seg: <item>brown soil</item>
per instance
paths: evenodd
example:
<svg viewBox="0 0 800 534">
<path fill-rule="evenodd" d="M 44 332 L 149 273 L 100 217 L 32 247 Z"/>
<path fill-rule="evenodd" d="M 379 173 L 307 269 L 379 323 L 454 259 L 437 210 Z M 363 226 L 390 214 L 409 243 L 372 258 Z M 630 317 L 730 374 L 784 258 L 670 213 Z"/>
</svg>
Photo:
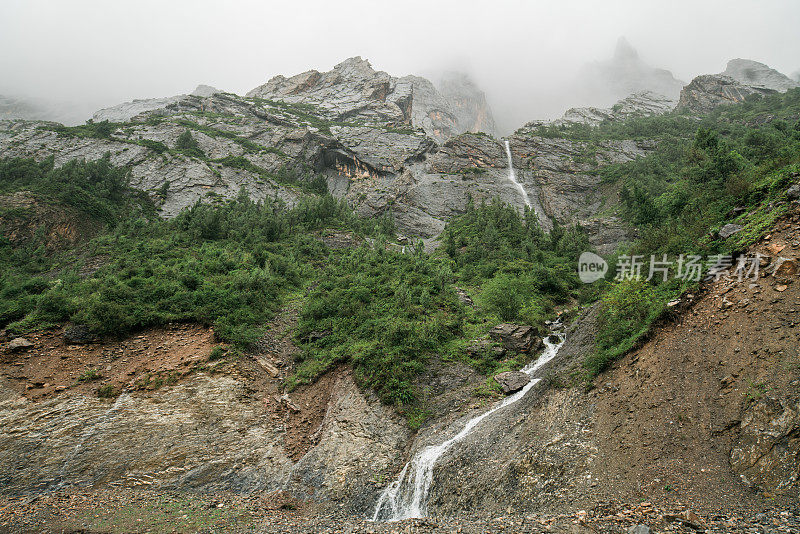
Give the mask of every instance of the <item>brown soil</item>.
<svg viewBox="0 0 800 534">
<path fill-rule="evenodd" d="M 97 225 L 92 223 L 88 218 L 67 207 L 51 205 L 38 199 L 30 192 L 23 191 L 7 195 L 0 195 L 0 212 L 5 212 L 0 218 L 0 226 L 3 236 L 7 238 L 15 245 L 20 245 L 31 239 L 39 228 L 44 228 L 44 241 L 47 249 L 56 249 L 74 245 L 80 241 L 89 241 L 98 231 Z"/>
<path fill-rule="evenodd" d="M 664 502 L 692 502 L 694 506 L 719 507 L 723 502 L 733 507 L 745 502 L 763 502 L 776 496 L 762 495 L 742 484 L 730 465 L 730 449 L 737 437 L 738 425 L 745 410 L 763 394 L 793 399 L 800 395 L 800 284 L 795 276 L 764 276 L 756 282 L 731 280 L 710 283 L 677 320 L 661 329 L 640 349 L 627 356 L 598 379 L 595 418 L 599 451 L 597 468 L 609 482 L 599 486 L 615 487 L 624 494 L 646 496 Z M 778 223 L 776 232 L 756 245 L 753 250 L 772 257 L 780 256 L 796 258 L 800 255 L 800 213 L 796 212 Z"/>
<path fill-rule="evenodd" d="M 84 345 L 65 345 L 61 329 L 37 332 L 24 336 L 35 345 L 27 351 L 12 354 L 6 350 L 0 355 L 0 375 L 10 378 L 10 383 L 29 400 L 41 400 L 68 390 L 77 390 L 93 396 L 101 386 L 111 386 L 115 392 L 152 389 L 175 382 L 198 367 L 207 365 L 209 356 L 213 348 L 218 345 L 210 328 L 194 325 L 176 324 L 165 327 L 148 329 L 135 336 L 120 340 L 110 340 Z"/>
</svg>

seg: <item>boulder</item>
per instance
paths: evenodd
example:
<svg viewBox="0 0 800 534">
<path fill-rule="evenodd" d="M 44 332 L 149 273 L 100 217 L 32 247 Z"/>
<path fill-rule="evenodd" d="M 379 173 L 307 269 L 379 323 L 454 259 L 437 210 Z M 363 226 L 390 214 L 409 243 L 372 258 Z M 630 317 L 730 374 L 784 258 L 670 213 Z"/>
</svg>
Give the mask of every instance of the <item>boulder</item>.
<svg viewBox="0 0 800 534">
<path fill-rule="evenodd" d="M 800 199 L 800 184 L 795 184 L 788 189 L 786 193 L 787 198 L 791 200 L 796 200 Z"/>
<path fill-rule="evenodd" d="M 498 374 L 494 376 L 494 379 L 502 389 L 505 394 L 513 393 L 520 390 L 528 384 L 531 379 L 529 375 L 520 371 L 506 371 Z"/>
<path fill-rule="evenodd" d="M 75 325 L 66 328 L 63 333 L 63 342 L 68 345 L 75 344 L 88 344 L 94 339 L 87 325 Z"/>
<path fill-rule="evenodd" d="M 785 258 L 780 258 L 781 261 L 779 262 L 774 271 L 774 277 L 784 277 L 793 276 L 798 273 L 798 262 L 794 260 Z"/>
<path fill-rule="evenodd" d="M 26 350 L 34 346 L 34 344 L 25 338 L 18 337 L 13 339 L 7 343 L 6 348 L 9 352 L 17 352 Z"/>
<path fill-rule="evenodd" d="M 532 326 L 507 323 L 501 323 L 493 328 L 489 333 L 490 338 L 500 342 L 505 349 L 517 352 L 528 352 L 537 347 L 542 342 L 535 336 L 536 332 Z"/>
<path fill-rule="evenodd" d="M 743 226 L 736 224 L 729 223 L 725 225 L 719 230 L 719 234 L 720 238 L 725 239 L 743 230 Z"/>
</svg>

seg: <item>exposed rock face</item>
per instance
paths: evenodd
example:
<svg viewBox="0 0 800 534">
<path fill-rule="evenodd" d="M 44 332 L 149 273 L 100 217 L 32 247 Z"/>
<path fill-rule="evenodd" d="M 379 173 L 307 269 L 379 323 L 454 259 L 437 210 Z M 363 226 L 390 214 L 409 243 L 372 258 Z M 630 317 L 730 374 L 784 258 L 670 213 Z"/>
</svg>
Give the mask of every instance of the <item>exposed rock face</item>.
<svg viewBox="0 0 800 534">
<path fill-rule="evenodd" d="M 390 408 L 361 393 L 349 375 L 339 378 L 322 423 L 317 431 L 317 445 L 298 462 L 293 462 L 284 451 L 284 428 L 270 418 L 264 407 L 264 400 L 254 396 L 243 380 L 228 376 L 199 374 L 177 385 L 145 393 L 124 393 L 113 401 L 66 393 L 43 402 L 31 402 L 19 396 L 0 378 L 0 476 L 5 494 L 50 490 L 73 485 L 102 485 L 111 482 L 132 486 L 245 492 L 287 490 L 305 498 L 348 504 L 348 510 L 363 512 L 366 498 L 372 500 L 374 475 L 394 466 L 410 436 L 407 423 Z"/>
<path fill-rule="evenodd" d="M 421 128 L 430 136 L 440 142 L 466 131 L 494 133 L 494 123 L 483 95 L 467 78 L 448 77 L 440 93 L 428 79 L 412 76 L 396 78 L 382 71 L 375 71 L 368 61 L 355 57 L 336 65 L 332 71 L 323 73 L 313 70 L 290 77 L 276 76 L 263 85 L 250 91 L 246 96 L 296 103 L 312 104 L 320 108 L 331 121 L 359 121 L 387 123 L 392 126 Z"/>
<path fill-rule="evenodd" d="M 784 75 L 764 64 L 749 60 L 739 59 L 730 60 L 725 71 L 719 74 L 698 76 L 681 91 L 678 109 L 702 114 L 707 113 L 719 105 L 741 102 L 751 95 L 766 95 L 778 92 L 783 92 L 800 85 Z"/>
<path fill-rule="evenodd" d="M 281 180 L 281 176 L 324 176 L 333 195 L 347 199 L 360 215 L 368 217 L 391 212 L 401 234 L 423 238 L 430 247 L 451 216 L 464 212 L 470 196 L 477 202 L 496 198 L 522 210 L 527 202 L 509 179 L 508 163 L 502 142 L 487 135 L 474 133 L 452 134 L 469 129 L 492 130 L 493 123 L 482 95 L 466 77 L 452 75 L 442 81 L 440 91 L 422 77 L 395 78 L 372 69 L 368 62 L 354 57 L 326 73 L 311 71 L 291 78 L 275 77 L 245 98 L 202 86 L 191 95 L 131 102 L 97 112 L 95 120 L 124 121 L 109 137 L 97 138 L 73 134 L 53 124 L 15 121 L 0 122 L 0 155 L 43 159 L 52 155 L 57 166 L 75 158 L 94 160 L 109 152 L 112 164 L 131 167 L 131 185 L 150 193 L 166 218 L 199 201 L 215 201 L 234 198 L 242 188 L 256 201 L 274 197 L 291 206 L 304 195 L 294 184 Z M 544 229 L 550 230 L 554 218 L 565 224 L 580 223 L 595 234 L 593 243 L 609 251 L 626 236 L 613 218 L 593 218 L 600 204 L 599 182 L 594 172 L 598 166 L 644 155 L 643 143 L 609 142 L 590 155 L 585 145 L 563 141 L 536 139 L 524 131 L 509 138 L 516 175 Z M 177 137 L 189 129 L 206 157 L 185 156 L 175 149 Z M 652 97 L 643 97 L 620 108 L 623 113 L 638 113 Z M 227 156 L 247 159 L 248 166 Z"/>
<path fill-rule="evenodd" d="M 622 98 L 633 93 L 648 91 L 665 96 L 670 99 L 676 99 L 684 83 L 674 77 L 670 71 L 649 66 L 640 58 L 638 53 L 623 36 L 618 41 L 613 58 L 607 61 L 593 63 L 586 66 L 581 74 L 579 86 L 585 87 L 590 96 L 594 95 L 595 101 L 607 98 L 610 102 Z"/>
<path fill-rule="evenodd" d="M 131 120 L 134 117 L 146 112 L 165 108 L 180 101 L 185 95 L 179 95 L 170 97 L 135 100 L 99 110 L 93 115 L 92 119 L 96 122 L 106 121 L 113 122 L 123 122 Z"/>
<path fill-rule="evenodd" d="M 623 222 L 614 216 L 597 216 L 603 210 L 606 196 L 599 177 L 595 171 L 602 166 L 614 163 L 622 163 L 645 155 L 655 147 L 651 142 L 625 140 L 621 141 L 613 140 L 593 144 L 557 138 L 540 137 L 527 125 L 510 137 L 512 153 L 520 160 L 515 166 L 518 179 L 527 189 L 539 195 L 542 209 L 547 217 L 565 223 L 577 223 L 586 229 L 591 242 L 601 254 L 607 254 L 614 250 L 619 243 L 627 239 L 627 229 Z"/>
<path fill-rule="evenodd" d="M 731 451 L 731 465 L 746 484 L 759 487 L 763 490 L 782 492 L 792 492 L 800 479 L 800 403 L 793 403 L 784 399 L 765 398 L 760 400 L 752 409 L 747 411 L 739 426 L 740 430 L 738 439 Z"/>
</svg>

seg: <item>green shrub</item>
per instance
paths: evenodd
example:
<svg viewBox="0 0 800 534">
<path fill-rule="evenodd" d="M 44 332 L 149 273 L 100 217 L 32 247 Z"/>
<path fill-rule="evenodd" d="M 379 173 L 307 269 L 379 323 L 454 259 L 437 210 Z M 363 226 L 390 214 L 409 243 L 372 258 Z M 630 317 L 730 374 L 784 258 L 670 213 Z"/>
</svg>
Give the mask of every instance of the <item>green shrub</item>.
<svg viewBox="0 0 800 534">
<path fill-rule="evenodd" d="M 206 156 L 201 149 L 198 142 L 192 135 L 191 131 L 187 129 L 182 133 L 179 136 L 176 141 L 176 150 L 184 154 L 192 157 L 203 158 Z"/>
</svg>

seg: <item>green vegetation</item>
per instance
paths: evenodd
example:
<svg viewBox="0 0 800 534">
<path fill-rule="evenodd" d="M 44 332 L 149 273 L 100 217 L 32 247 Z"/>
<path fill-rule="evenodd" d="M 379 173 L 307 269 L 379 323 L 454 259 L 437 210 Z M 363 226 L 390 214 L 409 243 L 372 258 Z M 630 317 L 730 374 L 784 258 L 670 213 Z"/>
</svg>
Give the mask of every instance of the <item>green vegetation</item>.
<svg viewBox="0 0 800 534">
<path fill-rule="evenodd" d="M 97 370 L 93 369 L 88 369 L 77 378 L 78 382 L 87 382 L 97 380 L 102 378 L 102 376 Z"/>
<path fill-rule="evenodd" d="M 400 406 L 408 406 L 406 413 L 410 420 L 418 421 L 420 408 L 413 383 L 415 376 L 424 370 L 428 359 L 442 355 L 447 359 L 463 359 L 486 374 L 499 371 L 509 361 L 499 361 L 490 353 L 474 358 L 466 357 L 464 347 L 469 340 L 484 334 L 499 321 L 518 319 L 540 325 L 553 311 L 554 303 L 564 303 L 577 294 L 580 286 L 573 266 L 578 254 L 587 247 L 585 237 L 575 229 L 555 229 L 549 236 L 539 228 L 536 217 L 529 212 L 522 215 L 515 209 L 496 201 L 476 207 L 471 203 L 467 213 L 450 221 L 444 235 L 444 248 L 433 255 L 425 254 L 420 243 L 403 254 L 385 249 L 380 239 L 375 247 L 366 246 L 332 254 L 317 284 L 308 296 L 301 314 L 297 337 L 305 350 L 290 386 L 312 381 L 335 365 L 346 363 L 352 365 L 359 383 L 375 390 L 384 401 Z M 462 284 L 481 294 L 476 309 L 461 305 L 455 292 L 454 283 Z"/>
<path fill-rule="evenodd" d="M 191 133 L 188 129 L 179 135 L 176 141 L 176 150 L 185 155 L 192 157 L 205 158 L 205 154 L 201 149 L 196 139 L 195 140 Z"/>
<path fill-rule="evenodd" d="M 582 126 L 562 128 L 560 132 L 573 138 L 598 140 L 646 135 L 658 142 L 655 149 L 649 156 L 623 164 L 607 166 L 599 171 L 604 182 L 618 186 L 620 191 L 619 213 L 628 223 L 637 228 L 640 237 L 622 252 L 650 257 L 663 255 L 696 254 L 705 257 L 743 250 L 766 233 L 787 209 L 784 193 L 791 182 L 791 175 L 800 171 L 800 88 L 784 94 L 751 98 L 739 105 L 722 106 L 700 120 L 674 114 L 659 117 L 639 118 L 616 124 L 604 124 L 594 129 Z M 665 309 L 665 303 L 691 287 L 690 283 L 673 280 L 667 283 L 628 281 L 615 285 L 603 298 L 604 311 L 597 351 L 586 363 L 590 375 L 596 374 L 633 347 L 649 330 Z M 724 241 L 713 232 L 730 221 L 744 226 L 744 230 Z"/>
<path fill-rule="evenodd" d="M 308 383 L 339 365 L 351 365 L 358 383 L 402 411 L 412 427 L 419 426 L 427 414 L 414 381 L 433 359 L 464 361 L 486 375 L 522 366 L 529 355 L 509 354 L 501 360 L 491 348 L 466 351 L 468 345 L 502 320 L 524 323 L 539 327 L 559 309 L 602 298 L 603 309 L 596 351 L 586 362 L 586 376 L 592 377 L 639 343 L 668 308 L 665 303 L 690 287 L 691 282 L 602 281 L 590 286 L 579 283 L 575 267 L 578 254 L 591 248 L 581 229 L 556 225 L 549 233 L 543 231 L 534 215 L 494 201 L 477 205 L 470 200 L 465 213 L 447 222 L 438 251 L 427 254 L 421 242 L 401 247 L 390 243 L 395 229 L 390 216 L 362 220 L 345 204 L 328 195 L 324 178 L 306 169 L 286 165 L 272 174 L 243 155 L 208 160 L 192 132 L 231 138 L 251 154 L 266 149 L 235 134 L 185 120 L 175 151 L 210 163 L 245 170 L 311 193 L 291 210 L 275 199 L 256 204 L 243 193 L 233 200 L 210 198 L 211 203 L 193 205 L 171 221 L 159 220 L 148 197 L 129 188 L 126 170 L 112 167 L 108 157 L 92 163 L 72 162 L 56 170 L 52 161 L 0 160 L 0 193 L 31 191 L 39 200 L 78 211 L 99 228 L 99 235 L 70 250 L 45 250 L 43 230 L 21 244 L 0 240 L 0 326 L 15 334 L 66 322 L 87 325 L 97 335 L 123 335 L 167 322 L 192 321 L 213 326 L 219 342 L 231 345 L 231 352 L 216 346 L 208 359 L 215 360 L 248 348 L 290 296 L 300 310 L 296 338 L 302 350 L 287 387 Z M 760 237 L 786 209 L 785 194 L 793 172 L 800 172 L 800 89 L 720 110 L 700 120 L 677 114 L 583 127 L 540 129 L 539 134 L 564 136 L 583 142 L 578 158 L 600 176 L 607 191 L 619 191 L 618 215 L 637 230 L 639 238 L 619 253 L 640 255 L 715 254 L 741 249 Z M 652 139 L 654 148 L 648 157 L 595 169 L 603 141 L 623 138 Z M 261 101 L 323 128 L 334 124 L 319 118 L 314 106 Z M 356 235 L 359 248 L 328 249 L 317 236 L 331 229 Z M 71 135 L 107 138 L 118 126 L 93 122 L 69 131 Z M 726 241 L 715 237 L 715 231 L 727 222 L 740 222 L 746 229 Z M 170 383 L 175 376 L 150 376 L 139 387 L 151 388 Z M 159 142 L 140 141 L 158 154 L 170 151 Z M 494 396 L 497 386 L 488 379 L 480 394 Z M 13 209 L 0 216 L 25 218 L 30 211 Z M 462 304 L 460 290 L 472 296 L 476 306 Z M 102 386 L 97 394 L 114 396 L 112 386 Z M 166 184 L 157 191 L 164 198 L 170 186 Z M 482 173 L 483 169 L 469 168 L 463 174 Z"/>
<path fill-rule="evenodd" d="M 107 159 L 88 163 L 74 162 L 55 170 L 50 162 L 38 164 L 30 160 L 6 160 L 0 163 L 0 191 L 29 190 L 50 201 L 73 206 L 101 225 L 106 222 L 107 231 L 79 249 L 48 254 L 42 247 L 42 235 L 20 246 L 12 246 L 7 240 L 0 245 L 0 325 L 14 333 L 68 321 L 88 325 L 96 335 L 124 335 L 148 326 L 174 321 L 193 321 L 214 325 L 218 338 L 241 348 L 254 341 L 278 307 L 284 294 L 300 286 L 314 269 L 313 263 L 326 257 L 325 247 L 310 232 L 331 226 L 369 234 L 380 228 L 392 228 L 382 221 L 365 221 L 356 217 L 347 206 L 328 196 L 312 197 L 290 210 L 271 200 L 257 205 L 242 194 L 238 199 L 213 206 L 198 203 L 170 222 L 156 218 L 145 197 L 127 187 L 125 170 L 111 167 Z M 93 258 L 103 258 L 102 266 L 89 277 L 80 275 L 82 265 Z"/>
</svg>

